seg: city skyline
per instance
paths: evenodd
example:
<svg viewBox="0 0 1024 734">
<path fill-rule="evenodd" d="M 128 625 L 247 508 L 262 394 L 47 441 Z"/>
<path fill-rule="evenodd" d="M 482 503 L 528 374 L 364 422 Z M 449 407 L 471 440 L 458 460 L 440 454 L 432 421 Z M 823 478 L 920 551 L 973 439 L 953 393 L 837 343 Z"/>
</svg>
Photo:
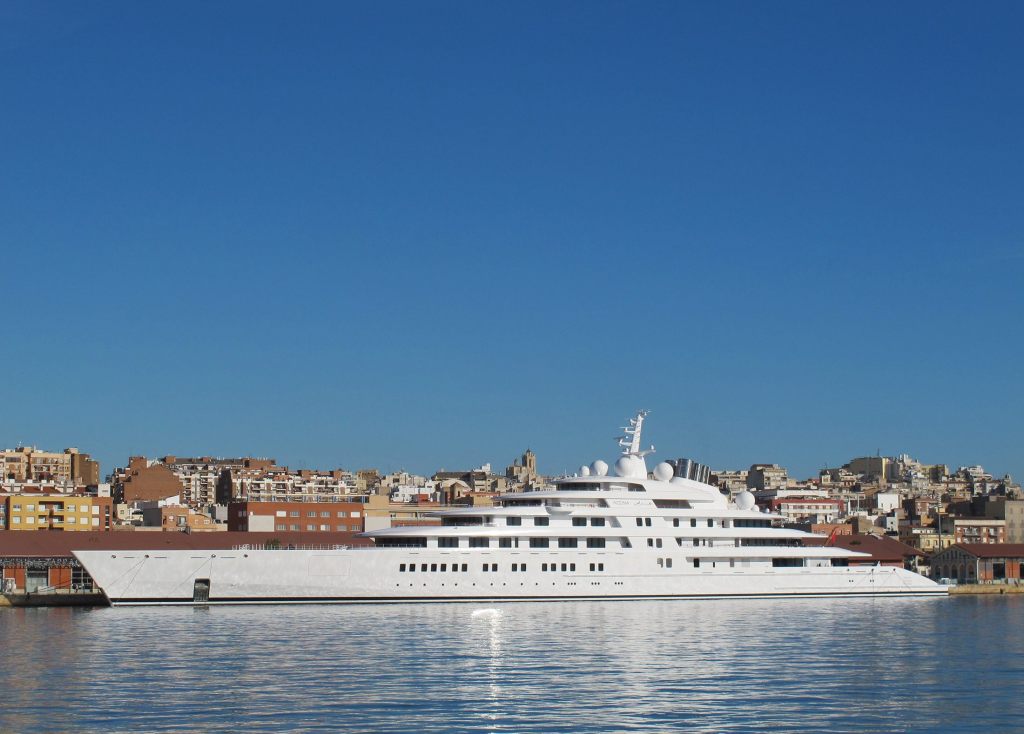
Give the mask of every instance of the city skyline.
<svg viewBox="0 0 1024 734">
<path fill-rule="evenodd" d="M 652 410 L 647 438 L 662 458 L 690 457 L 720 469 L 773 461 L 804 477 L 858 455 L 909 453 L 927 462 L 981 464 L 994 473 L 1024 477 L 1022 410 L 1024 235 L 1017 79 L 1024 55 L 1016 36 L 1024 9 L 996 2 L 982 15 L 964 7 L 918 3 L 858 6 L 652 5 L 629 9 L 607 4 L 477 6 L 458 3 L 441 7 L 183 5 L 0 8 L 0 54 L 7 111 L 0 123 L 0 239 L 9 255 L 2 291 L 10 330 L 0 349 L 8 391 L 0 418 L 0 443 L 89 451 L 107 473 L 132 455 L 265 453 L 290 466 L 433 470 L 508 463 L 530 446 L 547 474 L 615 455 L 616 428 L 639 407 Z"/>
<path fill-rule="evenodd" d="M 407 466 L 403 464 L 392 466 L 381 466 L 349 462 L 318 465 L 282 460 L 272 454 L 266 455 L 243 451 L 226 454 L 207 451 L 132 453 L 109 464 L 100 463 L 100 479 L 107 481 L 110 473 L 128 468 L 130 458 L 141 457 L 153 462 L 159 462 L 166 458 L 181 460 L 208 458 L 212 460 L 242 459 L 271 460 L 278 466 L 294 471 L 309 470 L 327 472 L 339 469 L 353 473 L 363 470 L 377 470 L 383 475 L 405 472 L 422 477 L 430 477 L 436 473 L 448 471 L 470 471 L 489 465 L 494 475 L 502 475 L 506 468 L 520 463 L 526 451 L 534 452 L 535 461 L 539 458 L 533 448 L 528 447 L 510 459 L 483 459 L 463 465 L 438 465 L 432 468 Z M 925 465 L 945 465 L 951 474 L 959 470 L 981 466 L 996 480 L 1008 475 L 1017 480 L 1012 474 L 975 462 L 951 462 L 940 460 L 922 460 L 918 455 L 906 452 L 877 452 L 873 453 L 852 454 L 806 473 L 791 469 L 790 465 L 777 459 L 708 466 L 711 471 L 744 471 L 755 466 L 778 466 L 788 473 L 789 479 L 799 482 L 814 480 L 823 469 L 837 470 L 854 461 L 878 457 L 889 459 L 906 456 Z M 614 449 L 604 454 L 596 454 L 589 459 L 570 468 L 544 470 L 544 462 L 539 462 L 539 475 L 551 477 L 571 475 L 598 459 L 613 462 L 620 453 Z M 68 447 L 60 449 L 20 443 L 12 446 L 0 446 L 0 451 L 30 447 L 45 455 L 65 453 L 69 451 L 81 451 L 80 447 Z M 656 450 L 648 462 L 650 470 L 659 462 L 686 459 L 703 463 L 699 457 L 685 456 L 679 453 L 670 455 Z M 645 441 L 644 448 L 651 448 L 651 443 Z M 87 451 L 83 456 L 90 458 Z"/>
</svg>

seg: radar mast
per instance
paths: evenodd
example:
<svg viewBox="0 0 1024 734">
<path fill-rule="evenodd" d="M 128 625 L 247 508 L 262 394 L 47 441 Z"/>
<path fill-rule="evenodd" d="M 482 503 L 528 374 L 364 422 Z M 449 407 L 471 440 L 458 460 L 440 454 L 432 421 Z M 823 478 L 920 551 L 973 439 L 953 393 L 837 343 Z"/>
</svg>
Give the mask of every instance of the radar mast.
<svg viewBox="0 0 1024 734">
<path fill-rule="evenodd" d="M 642 458 L 656 451 L 653 445 L 648 450 L 641 450 L 641 438 L 643 422 L 649 411 L 647 410 L 639 410 L 634 418 L 629 419 L 629 427 L 622 427 L 623 435 L 618 437 L 619 446 L 623 448 L 622 455 Z"/>
</svg>

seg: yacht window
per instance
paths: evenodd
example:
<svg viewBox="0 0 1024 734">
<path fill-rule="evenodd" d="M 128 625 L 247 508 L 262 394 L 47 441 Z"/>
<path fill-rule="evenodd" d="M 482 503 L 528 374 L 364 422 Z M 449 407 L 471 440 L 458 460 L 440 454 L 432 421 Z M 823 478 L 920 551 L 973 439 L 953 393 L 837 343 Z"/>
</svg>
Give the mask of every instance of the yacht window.
<svg viewBox="0 0 1024 734">
<path fill-rule="evenodd" d="M 590 519 L 591 526 L 599 527 L 603 527 L 606 523 L 605 518 L 601 517 L 595 517 Z"/>
<path fill-rule="evenodd" d="M 658 558 L 657 560 L 657 564 L 659 567 L 663 567 L 664 563 L 663 559 L 662 558 Z"/>
<path fill-rule="evenodd" d="M 650 527 L 651 527 L 652 523 L 651 518 L 647 517 L 649 518 L 645 518 L 645 526 Z"/>
<path fill-rule="evenodd" d="M 499 539 L 499 548 L 512 548 L 512 538 L 503 537 Z"/>
<path fill-rule="evenodd" d="M 420 571 L 423 572 L 427 572 L 428 564 L 424 563 L 422 565 L 421 563 Z"/>
<path fill-rule="evenodd" d="M 506 525 L 511 526 L 521 526 L 522 522 L 522 517 L 506 517 Z"/>
<path fill-rule="evenodd" d="M 673 521 L 673 526 L 675 527 L 679 527 L 679 518 L 674 518 Z"/>
<path fill-rule="evenodd" d="M 492 563 L 491 566 L 491 571 L 493 572 L 497 572 L 498 568 L 498 566 L 496 563 Z"/>
<path fill-rule="evenodd" d="M 549 526 L 549 517 L 534 517 L 534 526 Z"/>
<path fill-rule="evenodd" d="M 805 565 L 805 559 L 799 558 L 772 558 L 772 567 L 801 567 Z"/>
<path fill-rule="evenodd" d="M 677 543 L 677 545 L 681 547 L 683 543 L 682 538 L 677 537 L 675 539 Z"/>
<path fill-rule="evenodd" d="M 697 519 L 695 518 L 691 518 L 691 527 L 696 527 L 697 525 Z"/>
<path fill-rule="evenodd" d="M 468 565 L 467 563 L 463 563 L 462 565 L 461 563 L 461 568 L 462 572 L 467 572 L 468 570 Z"/>
<path fill-rule="evenodd" d="M 575 563 L 571 563 L 570 566 L 570 571 L 573 571 L 573 573 L 576 569 Z"/>
<path fill-rule="evenodd" d="M 558 571 L 557 570 L 557 564 L 552 563 L 551 565 L 550 563 L 549 571 L 554 572 Z"/>
<path fill-rule="evenodd" d="M 486 564 L 482 564 L 482 571 L 484 572 L 488 572 L 489 570 L 489 564 L 485 563 Z"/>
<path fill-rule="evenodd" d="M 447 570 L 447 564 L 441 564 L 440 567 L 440 571 L 442 572 L 446 572 Z"/>
<path fill-rule="evenodd" d="M 596 570 L 596 564 L 594 563 L 590 563 L 589 566 L 589 570 L 592 572 Z"/>
<path fill-rule="evenodd" d="M 693 567 L 695 568 L 699 568 L 700 566 L 700 559 L 695 558 L 694 560 L 693 558 Z"/>
<path fill-rule="evenodd" d="M 520 565 L 520 570 L 521 572 L 525 572 L 527 569 L 527 567 L 525 563 L 524 563 Z"/>
<path fill-rule="evenodd" d="M 416 570 L 416 564 L 409 564 L 408 572 L 415 572 Z"/>
<path fill-rule="evenodd" d="M 530 548 L 549 548 L 549 538 L 530 538 Z"/>
<path fill-rule="evenodd" d="M 566 572 L 568 570 L 568 566 L 566 563 L 562 563 L 561 566 L 561 570 L 562 572 Z"/>
<path fill-rule="evenodd" d="M 433 572 L 437 572 L 437 565 L 438 564 L 434 563 L 432 565 L 431 563 L 430 571 Z"/>
<path fill-rule="evenodd" d="M 649 547 L 653 547 L 654 543 L 654 541 L 652 538 L 648 538 L 647 540 L 647 544 Z"/>
<path fill-rule="evenodd" d="M 707 524 L 707 525 L 709 528 L 713 528 L 714 526 L 714 520 L 712 519 L 708 519 Z"/>
<path fill-rule="evenodd" d="M 574 548 L 578 547 L 578 543 L 577 538 L 558 538 L 558 548 Z"/>
<path fill-rule="evenodd" d="M 638 517 L 637 519 L 636 517 L 636 524 L 638 527 L 642 527 L 643 521 L 641 520 L 643 519 Z"/>
<path fill-rule="evenodd" d="M 631 543 L 628 538 L 624 538 L 621 540 L 621 544 L 623 548 L 631 548 Z"/>
<path fill-rule="evenodd" d="M 597 491 L 601 489 L 601 485 L 599 483 L 577 482 L 566 482 L 558 484 L 557 489 L 560 491 Z"/>
<path fill-rule="evenodd" d="M 406 564 L 402 563 L 401 565 L 400 563 L 400 572 L 405 572 L 406 570 Z"/>
<path fill-rule="evenodd" d="M 587 519 L 583 517 L 573 517 L 572 522 L 573 526 L 579 527 L 587 525 Z"/>
<path fill-rule="evenodd" d="M 469 547 L 474 548 L 486 548 L 490 547 L 489 538 L 485 537 L 469 537 Z"/>
<path fill-rule="evenodd" d="M 543 563 L 542 566 L 542 572 L 547 572 L 548 568 L 548 564 L 547 563 Z"/>
<path fill-rule="evenodd" d="M 514 563 L 512 565 L 512 572 L 517 572 L 518 570 L 518 564 Z"/>
<path fill-rule="evenodd" d="M 655 542 L 656 546 L 656 547 L 661 548 L 662 546 L 662 540 L 661 538 L 657 538 Z"/>
<path fill-rule="evenodd" d="M 439 537 L 438 540 L 438 546 L 444 548 L 455 548 L 459 547 L 459 538 L 455 537 Z"/>
<path fill-rule="evenodd" d="M 598 563 L 598 571 L 604 572 L 604 564 L 602 563 Z"/>
<path fill-rule="evenodd" d="M 604 538 L 587 538 L 587 548 L 605 548 L 606 546 Z"/>
<path fill-rule="evenodd" d="M 667 568 L 671 568 L 672 566 L 672 560 L 671 558 L 667 558 L 666 561 L 666 566 Z"/>
</svg>

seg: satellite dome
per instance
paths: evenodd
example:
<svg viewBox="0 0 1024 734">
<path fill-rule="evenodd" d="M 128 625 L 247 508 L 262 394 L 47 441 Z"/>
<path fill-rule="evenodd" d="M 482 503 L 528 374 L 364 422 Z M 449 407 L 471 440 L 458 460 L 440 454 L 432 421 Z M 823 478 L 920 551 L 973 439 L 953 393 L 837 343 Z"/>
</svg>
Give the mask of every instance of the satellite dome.
<svg viewBox="0 0 1024 734">
<path fill-rule="evenodd" d="M 632 458 L 628 456 L 623 456 L 615 461 L 614 468 L 615 474 L 620 477 L 627 477 L 631 475 L 632 468 L 630 459 Z"/>
<path fill-rule="evenodd" d="M 674 475 L 673 467 L 668 462 L 660 462 L 655 467 L 653 471 L 654 476 L 657 480 L 665 482 L 671 480 Z"/>
<path fill-rule="evenodd" d="M 590 467 L 592 474 L 599 476 L 606 476 L 608 472 L 608 464 L 601 460 L 597 460 L 592 463 Z"/>
<path fill-rule="evenodd" d="M 591 471 L 588 466 L 582 466 L 579 471 L 579 476 L 586 477 L 590 476 Z"/>
<path fill-rule="evenodd" d="M 751 492 L 744 490 L 736 496 L 735 501 L 737 508 L 741 510 L 750 510 L 755 504 L 755 500 L 754 496 Z"/>
</svg>

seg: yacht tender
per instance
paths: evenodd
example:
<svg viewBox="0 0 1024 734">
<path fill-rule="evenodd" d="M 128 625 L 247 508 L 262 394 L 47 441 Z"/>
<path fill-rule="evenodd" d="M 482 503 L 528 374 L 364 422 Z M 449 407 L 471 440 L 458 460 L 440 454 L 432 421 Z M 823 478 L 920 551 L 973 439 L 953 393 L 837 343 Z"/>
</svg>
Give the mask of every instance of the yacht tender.
<svg viewBox="0 0 1024 734">
<path fill-rule="evenodd" d="M 375 542 L 371 548 L 263 549 L 243 547 L 234 550 L 81 551 L 73 552 L 113 605 L 174 604 L 577 600 L 866 595 L 944 595 L 948 588 L 910 571 L 890 566 L 848 566 L 849 560 L 868 555 L 840 548 L 803 544 L 812 534 L 776 526 L 782 519 L 759 511 L 750 492 L 741 492 L 731 505 L 715 486 L 676 476 L 670 464 L 660 462 L 649 475 L 640 441 L 645 412 L 639 412 L 619 441 L 623 451 L 611 471 L 603 460 L 582 468 L 577 475 L 556 480 L 554 489 L 513 493 L 497 497 L 494 506 L 459 507 L 435 511 L 441 526 L 396 527 L 364 533 Z"/>
</svg>

